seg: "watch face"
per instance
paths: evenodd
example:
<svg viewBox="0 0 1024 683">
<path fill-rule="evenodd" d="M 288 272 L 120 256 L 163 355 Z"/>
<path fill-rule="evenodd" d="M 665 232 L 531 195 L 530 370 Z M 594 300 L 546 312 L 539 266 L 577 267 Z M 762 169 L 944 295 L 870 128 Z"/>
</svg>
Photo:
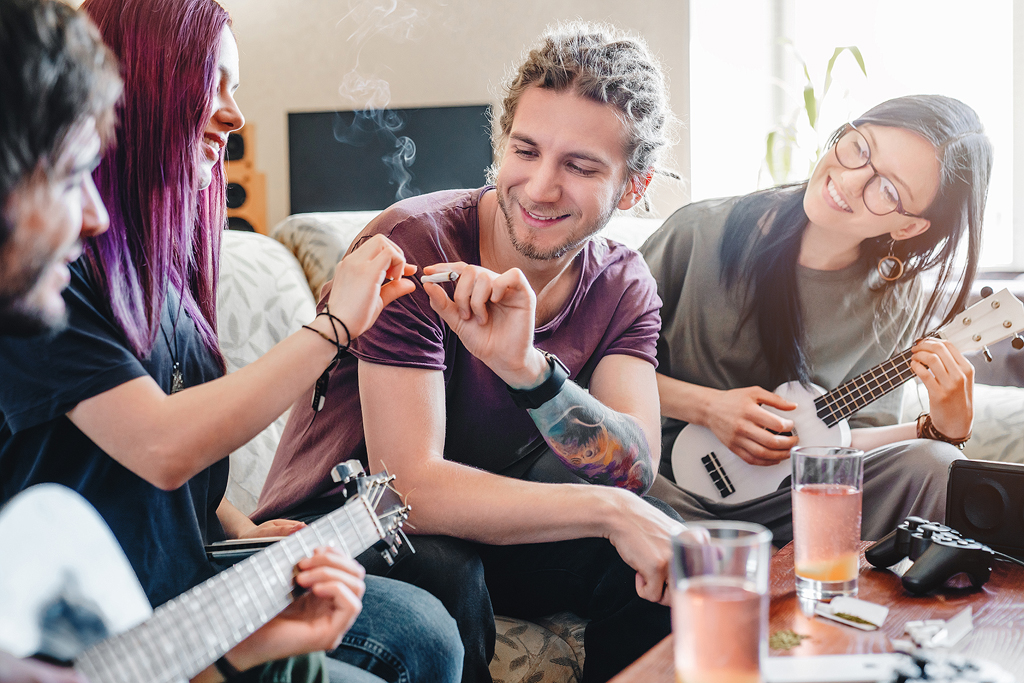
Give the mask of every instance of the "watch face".
<svg viewBox="0 0 1024 683">
<path fill-rule="evenodd" d="M 554 371 L 555 367 L 559 367 L 565 373 L 567 377 L 571 374 L 566 365 L 555 355 L 545 351 L 542 351 Z"/>
</svg>

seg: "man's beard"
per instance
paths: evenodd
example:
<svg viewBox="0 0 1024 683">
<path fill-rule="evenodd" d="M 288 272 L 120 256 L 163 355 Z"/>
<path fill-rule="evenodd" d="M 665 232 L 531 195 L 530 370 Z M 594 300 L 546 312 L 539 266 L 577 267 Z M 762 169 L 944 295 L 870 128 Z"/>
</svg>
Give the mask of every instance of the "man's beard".
<svg viewBox="0 0 1024 683">
<path fill-rule="evenodd" d="M 49 316 L 40 308 L 31 305 L 31 297 L 49 263 L 45 261 L 20 268 L 18 273 L 0 277 L 0 336 L 27 337 L 60 330 L 66 325 L 67 319 L 66 312 L 56 318 Z M 0 265 L 5 261 L 0 257 Z"/>
<path fill-rule="evenodd" d="M 5 300 L 0 300 L 0 336 L 27 337 L 56 332 L 64 328 L 67 323 L 66 313 L 57 319 L 46 316 L 40 311 L 24 305 L 24 300 L 9 302 Z"/>
<path fill-rule="evenodd" d="M 579 225 L 577 230 L 569 235 L 564 243 L 543 252 L 533 244 L 521 242 L 516 235 L 512 217 L 512 212 L 505 199 L 502 190 L 499 185 L 496 192 L 498 203 L 505 221 L 506 231 L 512 245 L 517 251 L 528 259 L 544 261 L 557 259 L 576 249 L 604 227 L 609 221 L 615 210 L 614 206 L 604 213 L 590 225 Z M 512 195 L 511 200 L 518 202 Z"/>
</svg>

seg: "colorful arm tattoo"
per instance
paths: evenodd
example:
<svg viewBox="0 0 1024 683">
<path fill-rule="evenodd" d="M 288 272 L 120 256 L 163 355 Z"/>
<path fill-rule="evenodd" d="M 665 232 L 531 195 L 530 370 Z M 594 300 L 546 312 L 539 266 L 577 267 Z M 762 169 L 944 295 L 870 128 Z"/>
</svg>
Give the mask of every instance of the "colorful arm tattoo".
<svg viewBox="0 0 1024 683">
<path fill-rule="evenodd" d="M 546 442 L 569 469 L 582 478 L 594 484 L 614 486 L 627 489 L 641 495 L 648 490 L 654 481 L 655 471 L 648 442 L 636 418 L 611 410 L 572 381 L 567 381 L 560 393 L 539 408 L 529 412 Z"/>
</svg>

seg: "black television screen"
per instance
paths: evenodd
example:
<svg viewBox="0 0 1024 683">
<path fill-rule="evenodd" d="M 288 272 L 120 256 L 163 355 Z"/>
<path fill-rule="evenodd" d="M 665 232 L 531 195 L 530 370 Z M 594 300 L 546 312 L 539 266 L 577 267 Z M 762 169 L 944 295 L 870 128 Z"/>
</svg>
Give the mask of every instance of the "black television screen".
<svg viewBox="0 0 1024 683">
<path fill-rule="evenodd" d="M 486 168 L 493 162 L 490 141 L 489 106 L 437 107 L 360 112 L 347 111 L 333 112 L 288 113 L 291 213 L 349 210 L 382 210 L 401 198 L 439 190 L 478 187 L 484 185 Z"/>
</svg>

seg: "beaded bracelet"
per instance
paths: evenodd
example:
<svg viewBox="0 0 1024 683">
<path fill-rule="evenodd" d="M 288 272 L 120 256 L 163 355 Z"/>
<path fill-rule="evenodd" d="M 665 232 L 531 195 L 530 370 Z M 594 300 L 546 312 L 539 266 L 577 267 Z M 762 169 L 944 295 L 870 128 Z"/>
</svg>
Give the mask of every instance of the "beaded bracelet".
<svg viewBox="0 0 1024 683">
<path fill-rule="evenodd" d="M 941 441 L 953 445 L 962 451 L 972 435 L 973 431 L 972 429 L 965 437 L 958 439 L 951 438 L 938 431 L 934 425 L 930 413 L 922 413 L 917 420 L 917 437 L 927 439 Z"/>
</svg>

